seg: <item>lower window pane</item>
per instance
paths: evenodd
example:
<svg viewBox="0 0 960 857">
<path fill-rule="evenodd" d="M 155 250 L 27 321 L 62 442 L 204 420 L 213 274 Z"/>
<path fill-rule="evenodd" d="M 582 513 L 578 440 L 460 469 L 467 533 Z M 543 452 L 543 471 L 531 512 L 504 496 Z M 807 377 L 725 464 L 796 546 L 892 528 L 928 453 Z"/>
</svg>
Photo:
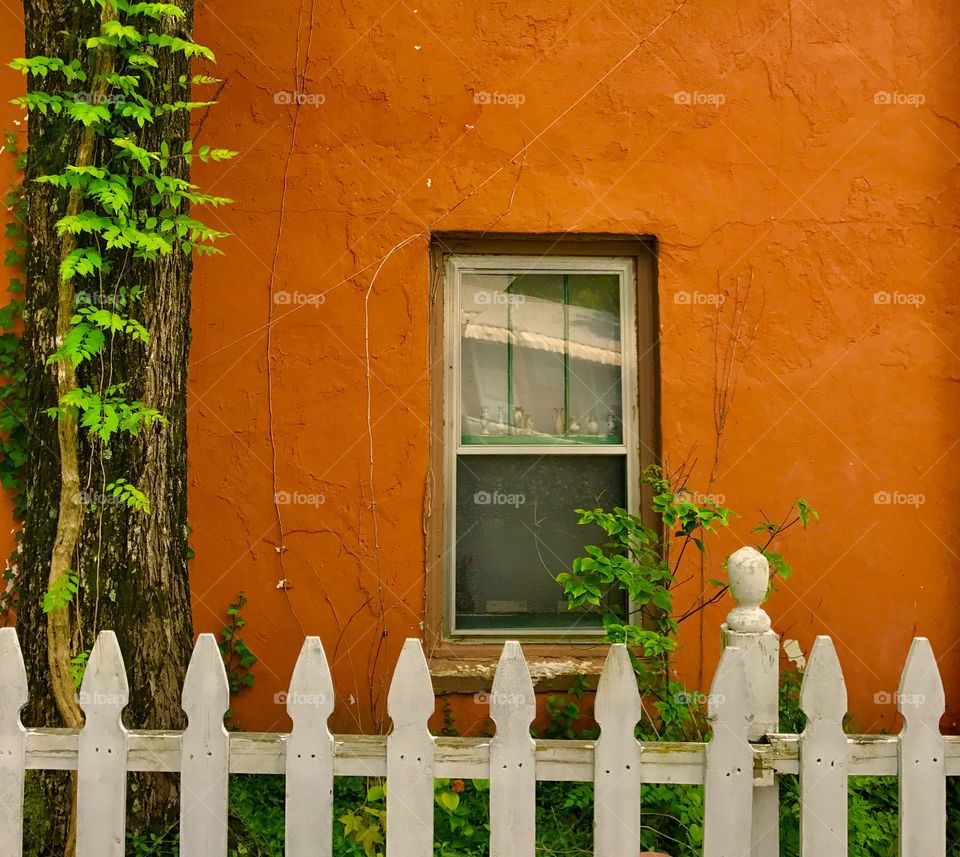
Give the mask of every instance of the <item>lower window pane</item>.
<svg viewBox="0 0 960 857">
<path fill-rule="evenodd" d="M 461 631 L 488 629 L 512 629 L 558 631 L 598 629 L 602 624 L 597 613 L 568 611 L 555 575 L 568 569 L 587 544 L 603 544 L 606 538 L 598 527 L 579 525 L 575 508 L 626 506 L 625 463 L 624 456 L 574 455 L 460 455 L 457 465 L 455 556 L 456 568 L 456 630 Z"/>
</svg>

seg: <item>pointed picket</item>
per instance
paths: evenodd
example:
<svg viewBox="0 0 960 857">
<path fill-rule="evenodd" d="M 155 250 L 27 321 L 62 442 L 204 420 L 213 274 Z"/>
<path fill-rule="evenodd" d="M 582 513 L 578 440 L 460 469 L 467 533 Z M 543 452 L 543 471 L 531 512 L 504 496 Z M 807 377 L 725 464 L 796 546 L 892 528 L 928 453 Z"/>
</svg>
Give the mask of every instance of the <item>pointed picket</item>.
<svg viewBox="0 0 960 857">
<path fill-rule="evenodd" d="M 0 854 L 4 857 L 20 857 L 22 850 L 22 817 L 24 784 L 26 731 L 20 720 L 20 711 L 28 700 L 28 689 L 26 672 L 16 631 L 12 628 L 0 628 Z"/>
<path fill-rule="evenodd" d="M 286 709 L 293 722 L 292 732 L 285 740 L 286 766 L 286 806 L 285 857 L 329 857 L 332 853 L 334 740 L 326 722 L 334 710 L 334 691 L 328 663 L 319 636 L 310 636 L 305 639 L 291 679 L 286 701 Z"/>
<path fill-rule="evenodd" d="M 912 643 L 901 678 L 898 696 L 898 708 L 904 720 L 898 748 L 900 836 L 900 857 L 944 857 L 946 850 L 946 794 L 945 743 L 940 730 L 940 721 L 945 709 L 945 695 L 940 673 L 929 639 L 916 637 Z"/>
<path fill-rule="evenodd" d="M 77 792 L 76 857 L 123 857 L 125 850 L 126 783 L 127 769 L 126 746 L 127 731 L 121 721 L 122 712 L 128 702 L 129 694 L 124 662 L 114 631 L 102 631 L 97 638 L 87 665 L 78 697 L 79 705 L 85 715 L 85 723 L 79 736 Z"/>
<path fill-rule="evenodd" d="M 843 674 L 832 640 L 827 636 L 817 636 L 803 678 L 800 695 L 800 706 L 808 721 L 799 741 L 799 754 L 801 819 L 800 823 L 801 853 L 804 857 L 846 857 L 848 841 L 848 743 L 842 724 L 847 708 L 847 696 Z"/>
<path fill-rule="evenodd" d="M 394 727 L 387 739 L 387 820 L 386 853 L 391 857 L 433 857 L 434 761 L 435 745 L 426 723 L 434 711 L 435 701 L 430 675 L 420 641 L 416 639 L 406 639 L 388 692 L 387 709 Z"/>
<path fill-rule="evenodd" d="M 751 713 L 748 707 L 748 693 L 744 652 L 740 649 L 728 647 L 723 650 L 708 699 L 708 713 L 712 728 L 712 735 L 706 750 L 706 766 L 704 778 L 704 857 L 747 857 L 751 851 L 752 804 L 753 794 L 753 751 L 748 740 Z"/>
<path fill-rule="evenodd" d="M 535 850 L 535 790 L 536 786 L 535 743 L 529 732 L 536 713 L 535 694 L 527 665 L 518 641 L 508 641 L 504 645 L 496 672 L 490 697 L 490 715 L 497 728 L 490 744 L 490 857 L 533 857 Z"/>
<path fill-rule="evenodd" d="M 188 725 L 181 738 L 181 782 L 180 857 L 227 857 L 227 832 L 229 737 L 222 721 L 229 705 L 229 685 L 220 652 L 213 634 L 200 634 L 188 666 L 182 694 L 182 707 L 188 718 Z"/>
<path fill-rule="evenodd" d="M 599 682 L 594 707 L 594 716 L 601 730 L 595 745 L 594 764 L 595 797 L 594 816 L 594 854 L 598 857 L 636 857 L 640 836 L 641 748 L 635 737 L 635 727 L 641 716 L 642 706 L 635 673 L 625 644 L 614 644 L 609 650 Z"/>
</svg>

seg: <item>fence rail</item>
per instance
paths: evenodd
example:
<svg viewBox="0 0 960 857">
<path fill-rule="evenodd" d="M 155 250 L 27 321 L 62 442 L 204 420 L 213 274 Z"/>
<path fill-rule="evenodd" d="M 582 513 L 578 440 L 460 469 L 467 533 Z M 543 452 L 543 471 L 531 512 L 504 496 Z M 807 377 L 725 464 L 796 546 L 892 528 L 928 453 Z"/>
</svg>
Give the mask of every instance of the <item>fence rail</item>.
<svg viewBox="0 0 960 857">
<path fill-rule="evenodd" d="M 852 775 L 900 776 L 900 857 L 944 857 L 946 849 L 945 776 L 960 776 L 960 738 L 939 734 L 945 696 L 932 650 L 926 638 L 915 638 L 906 660 L 897 701 L 905 723 L 900 735 L 845 735 L 846 690 L 831 638 L 818 637 L 802 680 L 801 703 L 808 725 L 800 736 L 776 732 L 777 640 L 760 605 L 768 572 L 760 555 L 745 548 L 729 560 L 730 586 L 737 602 L 724 627 L 727 642 L 708 697 L 712 734 L 709 743 L 637 742 L 633 736 L 642 705 L 626 648 L 612 646 L 597 689 L 595 715 L 601 730 L 597 741 L 533 740 L 529 730 L 534 717 L 534 690 L 520 644 L 505 644 L 489 698 L 494 738 L 433 737 L 426 727 L 435 699 L 420 641 L 405 642 L 387 697 L 393 730 L 389 736 L 333 736 L 326 727 L 335 699 L 330 671 L 319 637 L 306 638 L 285 701 L 294 726 L 290 733 L 228 733 L 222 724 L 228 701 L 226 676 L 214 637 L 199 636 L 182 692 L 189 723 L 185 731 L 126 730 L 120 718 L 129 696 L 124 665 L 114 633 L 102 631 L 91 655 L 78 699 L 87 719 L 81 730 L 23 728 L 18 714 L 27 700 L 26 676 L 15 630 L 0 628 L 0 857 L 21 855 L 24 772 L 31 769 L 78 771 L 77 857 L 123 857 L 126 780 L 129 771 L 167 771 L 181 775 L 181 857 L 226 857 L 228 773 L 281 774 L 286 777 L 286 857 L 331 855 L 333 779 L 338 775 L 387 778 L 387 857 L 427 857 L 433 853 L 434 777 L 489 779 L 490 783 L 490 857 L 533 857 L 536 781 L 541 780 L 594 782 L 594 853 L 600 857 L 637 857 L 643 783 L 703 784 L 705 805 L 704 857 L 773 857 L 778 854 L 778 776 L 798 773 L 801 791 L 801 853 L 806 857 L 842 857 L 847 849 L 847 778 Z"/>
</svg>

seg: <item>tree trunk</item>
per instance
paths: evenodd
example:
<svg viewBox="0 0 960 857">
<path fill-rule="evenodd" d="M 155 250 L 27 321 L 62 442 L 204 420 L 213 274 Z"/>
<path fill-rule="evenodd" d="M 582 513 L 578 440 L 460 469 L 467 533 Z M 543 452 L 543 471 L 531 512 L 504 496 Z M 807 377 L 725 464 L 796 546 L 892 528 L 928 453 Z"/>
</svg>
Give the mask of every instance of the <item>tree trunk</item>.
<svg viewBox="0 0 960 857">
<path fill-rule="evenodd" d="M 71 655 L 90 650 L 100 629 L 116 630 L 128 671 L 131 692 L 125 722 L 135 728 L 181 728 L 180 689 L 190 652 L 192 632 L 187 565 L 186 476 L 186 383 L 189 342 L 190 258 L 178 250 L 155 261 L 135 260 L 119 273 L 121 285 L 143 287 L 142 299 L 128 312 L 139 318 L 151 335 L 147 345 L 119 335 L 111 341 L 109 367 L 94 361 L 77 369 L 81 386 L 107 371 L 110 383 L 127 382 L 127 397 L 158 409 L 168 422 L 144 429 L 138 437 L 118 432 L 105 447 L 80 431 L 78 452 L 83 518 L 71 568 L 80 574 L 80 592 L 69 608 Z M 41 607 L 48 582 L 61 490 L 57 423 L 44 413 L 57 403 L 56 367 L 45 362 L 56 349 L 57 301 L 61 244 L 54 225 L 65 212 L 68 192 L 30 180 L 44 174 L 59 173 L 76 159 L 82 126 L 60 117 L 34 114 L 30 118 L 25 188 L 26 216 L 25 344 L 28 355 L 29 442 L 25 481 L 25 517 L 17 620 L 32 693 L 24 721 L 35 726 L 63 726 L 54 701 L 47 659 L 47 618 Z M 100 9 L 76 0 L 24 0 L 26 56 L 81 57 L 86 37 L 98 33 Z M 153 829 L 165 828 L 177 818 L 176 779 L 167 775 L 137 776 L 132 807 L 140 816 L 132 823 Z M 43 778 L 52 820 L 44 853 L 63 857 L 69 820 L 69 778 L 50 774 Z M 137 144 L 156 151 L 165 140 L 175 152 L 189 136 L 189 113 L 178 111 L 163 114 L 137 134 Z M 151 89 L 142 93 L 157 103 L 167 100 L 164 89 L 191 71 L 182 54 L 160 51 Z M 105 496 L 105 486 L 120 477 L 140 488 L 151 500 L 150 514 L 137 513 Z M 189 38 L 192 28 L 192 4 L 180 3 L 186 18 L 164 25 L 171 34 Z M 29 77 L 29 89 L 58 93 L 65 87 L 62 76 Z M 179 176 L 189 179 L 189 166 L 180 160 Z M 115 279 L 103 286 L 112 293 Z"/>
</svg>

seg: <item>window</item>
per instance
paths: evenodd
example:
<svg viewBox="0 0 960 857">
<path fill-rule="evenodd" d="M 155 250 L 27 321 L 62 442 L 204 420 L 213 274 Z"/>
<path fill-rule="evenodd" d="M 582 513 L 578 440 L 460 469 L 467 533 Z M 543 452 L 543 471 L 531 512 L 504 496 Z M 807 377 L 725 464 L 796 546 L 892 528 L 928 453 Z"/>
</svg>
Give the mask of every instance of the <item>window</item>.
<svg viewBox="0 0 960 857">
<path fill-rule="evenodd" d="M 641 455 L 641 423 L 652 426 L 653 398 L 651 383 L 648 403 L 640 403 L 637 332 L 637 258 L 629 256 L 452 253 L 446 257 L 443 300 L 445 310 L 444 471 L 446 480 L 444 535 L 445 632 L 452 636 L 553 635 L 595 637 L 602 625 L 595 613 L 569 611 L 555 578 L 590 543 L 602 542 L 602 532 L 577 524 L 576 507 L 639 506 L 639 470 L 647 455 Z M 646 353 L 652 365 L 652 332 L 645 324 Z"/>
</svg>

